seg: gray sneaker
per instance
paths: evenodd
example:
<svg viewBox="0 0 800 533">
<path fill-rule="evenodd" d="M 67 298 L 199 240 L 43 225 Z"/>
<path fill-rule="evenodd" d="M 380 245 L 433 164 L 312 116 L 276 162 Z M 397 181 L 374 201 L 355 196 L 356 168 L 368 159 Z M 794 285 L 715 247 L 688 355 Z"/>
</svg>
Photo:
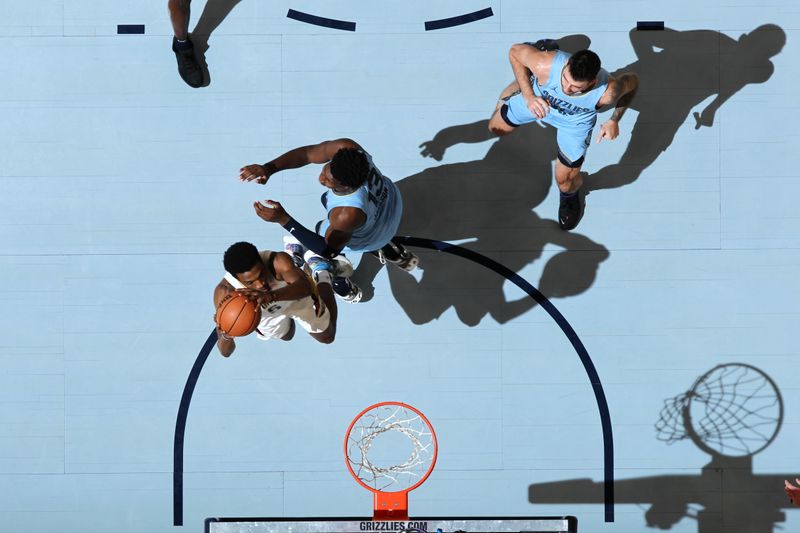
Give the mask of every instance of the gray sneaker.
<svg viewBox="0 0 800 533">
<path fill-rule="evenodd" d="M 340 254 L 330 260 L 324 258 L 315 254 L 312 250 L 307 250 L 304 255 L 304 260 L 311 270 L 312 274 L 316 271 L 324 269 L 329 271 L 332 277 L 336 277 L 349 278 L 354 273 L 354 268 L 352 264 L 345 256 Z M 327 267 L 323 263 L 328 265 Z"/>
<path fill-rule="evenodd" d="M 294 263 L 299 269 L 305 264 L 304 255 L 307 251 L 303 245 L 292 235 L 283 236 L 284 251 L 291 256 Z"/>
</svg>

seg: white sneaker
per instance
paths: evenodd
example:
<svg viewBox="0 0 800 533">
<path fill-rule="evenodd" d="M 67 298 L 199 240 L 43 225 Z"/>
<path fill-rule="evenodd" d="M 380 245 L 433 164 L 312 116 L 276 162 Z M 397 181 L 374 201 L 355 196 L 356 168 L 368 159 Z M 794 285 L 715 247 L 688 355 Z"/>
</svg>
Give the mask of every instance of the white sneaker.
<svg viewBox="0 0 800 533">
<path fill-rule="evenodd" d="M 329 260 L 322 257 L 316 254 L 311 250 L 307 250 L 304 255 L 303 259 L 312 271 L 323 269 L 331 271 L 331 277 L 336 277 L 349 278 L 354 272 L 354 268 L 351 262 L 345 256 L 340 254 Z M 323 268 L 321 262 L 329 263 L 330 268 Z"/>
<path fill-rule="evenodd" d="M 291 256 L 295 266 L 301 268 L 304 263 L 304 255 L 307 250 L 293 235 L 287 235 L 283 237 L 284 248 L 282 249 Z"/>
</svg>

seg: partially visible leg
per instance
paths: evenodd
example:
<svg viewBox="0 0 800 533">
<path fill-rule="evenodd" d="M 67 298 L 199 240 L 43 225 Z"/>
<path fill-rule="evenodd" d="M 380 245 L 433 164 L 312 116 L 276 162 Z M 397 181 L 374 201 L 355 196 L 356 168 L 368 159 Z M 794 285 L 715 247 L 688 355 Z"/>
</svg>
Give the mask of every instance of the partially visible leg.
<svg viewBox="0 0 800 533">
<path fill-rule="evenodd" d="M 315 280 L 318 284 L 329 283 L 332 287 L 335 294 L 339 296 L 345 301 L 349 303 L 357 303 L 361 301 L 362 293 L 360 288 L 349 279 L 353 272 L 352 264 L 343 256 L 337 256 L 331 261 L 316 255 L 310 250 L 306 252 L 305 260 Z"/>
<path fill-rule="evenodd" d="M 168 0 L 168 7 L 175 38 L 179 41 L 186 41 L 188 37 L 188 29 L 190 13 L 190 4 L 191 0 Z"/>
<path fill-rule="evenodd" d="M 511 98 L 521 98 L 520 89 L 518 83 L 514 81 L 504 88 L 500 95 L 495 109 L 489 121 L 488 128 L 494 134 L 500 136 L 506 135 L 514 131 L 517 126 L 525 122 L 516 122 L 511 120 L 508 115 L 509 107 L 509 102 Z"/>
<path fill-rule="evenodd" d="M 419 262 L 419 257 L 405 248 L 404 245 L 395 239 L 393 239 L 378 251 L 371 252 L 373 255 L 377 256 L 382 263 L 391 263 L 402 269 L 409 272 L 415 269 Z"/>
<path fill-rule="evenodd" d="M 325 306 L 330 317 L 328 325 L 324 331 L 317 333 L 310 333 L 310 336 L 319 342 L 325 344 L 329 344 L 335 341 L 338 312 L 338 310 L 331 284 L 326 282 L 317 285 L 320 298 Z"/>
<path fill-rule="evenodd" d="M 558 128 L 557 136 L 558 152 L 556 161 L 555 176 L 556 182 L 560 192 L 559 217 L 559 225 L 564 230 L 570 230 L 575 228 L 583 215 L 583 200 L 580 189 L 583 183 L 583 179 L 580 171 L 590 142 L 593 128 L 592 127 L 577 129 L 565 128 Z"/>
<path fill-rule="evenodd" d="M 188 29 L 190 10 L 190 0 L 169 0 L 168 7 L 174 32 L 172 48 L 176 56 L 180 76 L 190 87 L 197 88 L 202 86 L 203 80 L 202 71 L 196 57 L 194 47 L 188 33 Z"/>
<path fill-rule="evenodd" d="M 583 213 L 583 202 L 581 196 L 580 188 L 582 184 L 582 177 L 580 171 L 580 166 L 575 167 L 569 166 L 563 162 L 560 158 L 556 160 L 556 181 L 560 192 L 559 213 L 559 225 L 564 230 L 571 230 L 575 228 L 582 217 Z"/>
<path fill-rule="evenodd" d="M 575 193 L 579 190 L 583 183 L 582 176 L 580 172 L 582 163 L 582 159 L 577 166 L 569 166 L 563 162 L 559 157 L 556 161 L 556 167 L 555 178 L 560 192 L 567 194 Z"/>
</svg>

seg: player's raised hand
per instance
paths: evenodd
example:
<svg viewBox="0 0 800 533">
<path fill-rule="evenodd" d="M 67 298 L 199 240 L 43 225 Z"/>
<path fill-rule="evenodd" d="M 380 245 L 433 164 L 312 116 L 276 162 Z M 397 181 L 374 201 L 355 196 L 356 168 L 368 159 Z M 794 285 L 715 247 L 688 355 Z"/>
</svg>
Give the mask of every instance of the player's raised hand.
<svg viewBox="0 0 800 533">
<path fill-rule="evenodd" d="M 618 124 L 616 120 L 609 120 L 600 125 L 600 131 L 597 137 L 596 142 L 597 143 L 604 139 L 613 140 L 617 138 L 619 134 L 619 129 Z"/>
<path fill-rule="evenodd" d="M 258 216 L 265 221 L 277 223 L 283 225 L 289 222 L 289 216 L 280 203 L 272 200 L 266 200 L 263 202 L 254 202 L 254 208 Z"/>
<path fill-rule="evenodd" d="M 257 306 L 262 306 L 272 302 L 271 290 L 263 289 L 241 288 L 243 289 L 237 289 L 236 292 L 243 294 L 247 299 Z"/>
<path fill-rule="evenodd" d="M 532 98 L 525 98 L 526 104 L 528 108 L 538 119 L 542 119 L 549 113 L 550 109 L 550 105 L 548 101 L 540 97 L 535 96 Z"/>
<path fill-rule="evenodd" d="M 254 164 L 250 164 L 240 169 L 239 179 L 244 182 L 247 181 L 254 181 L 262 185 L 266 184 L 269 178 L 275 171 L 266 165 Z"/>
</svg>

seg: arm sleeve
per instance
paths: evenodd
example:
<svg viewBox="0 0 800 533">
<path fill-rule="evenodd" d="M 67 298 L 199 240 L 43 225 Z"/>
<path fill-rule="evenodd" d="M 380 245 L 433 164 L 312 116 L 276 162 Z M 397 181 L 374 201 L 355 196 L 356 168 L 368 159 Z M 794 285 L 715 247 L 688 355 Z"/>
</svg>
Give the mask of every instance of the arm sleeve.
<svg viewBox="0 0 800 533">
<path fill-rule="evenodd" d="M 321 236 L 305 227 L 290 216 L 288 221 L 283 227 L 293 235 L 305 247 L 324 258 L 330 259 L 338 255 L 342 251 L 329 248 L 323 236 Z"/>
</svg>

